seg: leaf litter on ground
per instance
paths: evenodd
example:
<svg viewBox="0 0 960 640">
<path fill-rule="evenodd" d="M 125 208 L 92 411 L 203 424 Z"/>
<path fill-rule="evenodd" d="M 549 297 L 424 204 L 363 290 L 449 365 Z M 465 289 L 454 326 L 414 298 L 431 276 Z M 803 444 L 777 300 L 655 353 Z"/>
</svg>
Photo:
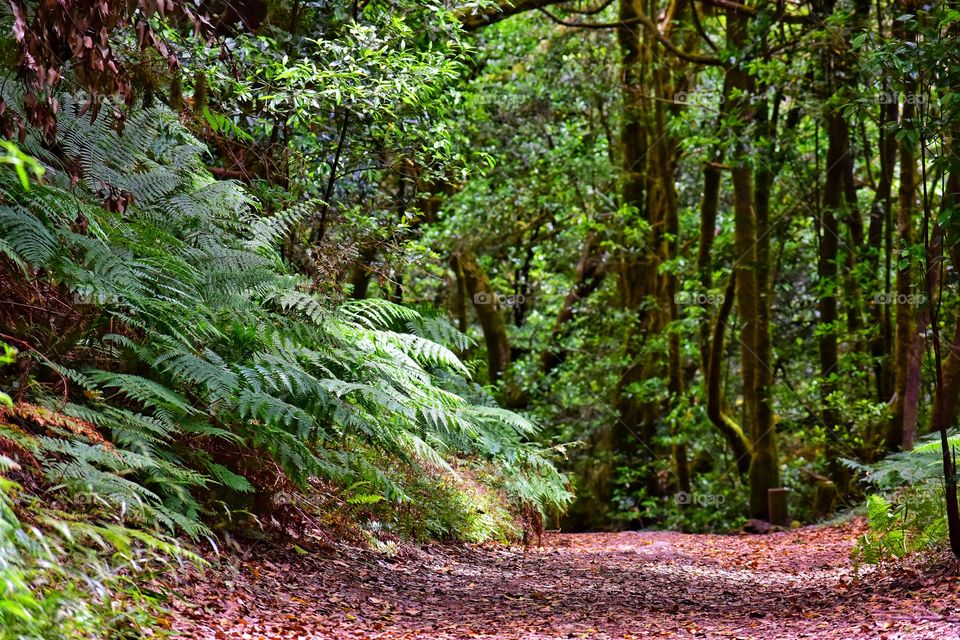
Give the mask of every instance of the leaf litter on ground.
<svg viewBox="0 0 960 640">
<path fill-rule="evenodd" d="M 811 527 L 767 535 L 716 535 L 649 532 L 547 534 L 542 547 L 520 548 L 451 545 L 403 546 L 392 556 L 346 545 L 310 554 L 263 545 L 193 578 L 178 587 L 183 598 L 176 603 L 174 627 L 186 638 L 223 640 L 406 639 L 712 638 L 741 639 L 960 639 L 960 572 L 949 556 L 909 560 L 885 567 L 854 570 L 849 555 L 864 523 L 858 520 L 839 525 Z"/>
</svg>

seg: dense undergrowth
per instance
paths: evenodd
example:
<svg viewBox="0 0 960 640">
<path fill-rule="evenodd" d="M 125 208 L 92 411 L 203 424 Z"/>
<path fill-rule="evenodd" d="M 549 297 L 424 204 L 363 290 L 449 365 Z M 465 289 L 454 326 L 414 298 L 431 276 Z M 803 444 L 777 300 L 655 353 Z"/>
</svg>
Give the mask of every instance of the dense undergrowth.
<svg viewBox="0 0 960 640">
<path fill-rule="evenodd" d="M 923 439 L 914 450 L 895 453 L 874 465 L 866 466 L 850 461 L 849 466 L 862 474 L 871 491 L 866 500 L 866 513 L 869 530 L 858 542 L 853 555 L 854 561 L 870 564 L 879 564 L 917 552 L 931 552 L 944 548 L 948 535 L 948 527 L 944 496 L 944 484 L 942 474 L 942 449 L 938 434 Z M 955 448 L 960 444 L 960 434 L 949 438 L 950 447 Z"/>
<path fill-rule="evenodd" d="M 82 101 L 63 96 L 55 144 L 31 132 L 0 175 L 3 203 L 0 207 L 0 340 L 18 353 L 0 375 L 9 400 L 0 414 L 0 450 L 4 479 L 0 614 L 9 637 L 100 637 L 111 611 L 111 595 L 132 585 L 128 576 L 153 566 L 147 557 L 183 555 L 165 535 L 212 541 L 213 528 L 283 526 L 292 505 L 308 506 L 312 483 L 329 482 L 352 518 L 372 534 L 479 540 L 517 538 L 529 513 L 565 505 L 571 498 L 547 451 L 528 442 L 538 428 L 520 415 L 499 408 L 456 354 L 468 344 L 441 316 L 380 300 L 344 302 L 319 296 L 309 281 L 286 268 L 281 243 L 305 211 L 297 207 L 270 215 L 260 212 L 239 183 L 213 180 L 202 164 L 203 147 L 165 107 L 128 112 L 121 129 L 114 117 L 79 115 Z"/>
</svg>

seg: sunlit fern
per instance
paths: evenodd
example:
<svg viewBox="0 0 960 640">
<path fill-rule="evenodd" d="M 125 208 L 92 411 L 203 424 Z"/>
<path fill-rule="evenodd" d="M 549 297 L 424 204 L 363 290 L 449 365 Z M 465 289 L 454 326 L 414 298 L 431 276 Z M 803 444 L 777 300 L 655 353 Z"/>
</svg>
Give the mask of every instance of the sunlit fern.
<svg viewBox="0 0 960 640">
<path fill-rule="evenodd" d="M 253 449 L 275 461 L 293 482 L 305 488 L 310 477 L 321 476 L 342 483 L 364 482 L 389 499 L 405 500 L 404 481 L 372 461 L 387 456 L 413 471 L 455 473 L 452 459 L 497 459 L 501 487 L 520 501 L 560 505 L 570 500 L 562 478 L 539 448 L 527 443 L 537 427 L 515 414 L 495 407 L 454 352 L 469 345 L 443 318 L 380 300 L 364 300 L 337 307 L 311 293 L 308 281 L 284 268 L 276 244 L 310 207 L 300 207 L 268 217 L 260 215 L 238 183 L 215 181 L 202 166 L 202 146 L 162 107 L 132 112 L 121 135 L 105 112 L 96 120 L 77 115 L 79 102 L 64 96 L 57 155 L 33 135 L 24 146 L 48 165 L 45 181 L 25 191 L 13 171 L 0 171 L 0 252 L 27 278 L 46 278 L 71 292 L 77 304 L 93 309 L 112 330 L 86 334 L 67 361 L 52 362 L 33 351 L 29 355 L 71 383 L 68 404 L 38 383 L 29 391 L 37 401 L 99 427 L 115 448 L 62 436 L 37 439 L 49 479 L 75 494 L 89 494 L 110 508 L 118 505 L 139 517 L 196 535 L 204 534 L 196 490 L 219 485 L 244 494 L 254 488 L 241 472 L 210 456 L 216 442 Z"/>
</svg>

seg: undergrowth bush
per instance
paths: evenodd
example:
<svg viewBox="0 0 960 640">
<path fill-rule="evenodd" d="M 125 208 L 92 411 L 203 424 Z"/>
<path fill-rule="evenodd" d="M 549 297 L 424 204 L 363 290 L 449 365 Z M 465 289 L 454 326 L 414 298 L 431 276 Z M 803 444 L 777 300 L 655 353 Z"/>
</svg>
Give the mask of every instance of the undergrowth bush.
<svg viewBox="0 0 960 640">
<path fill-rule="evenodd" d="M 140 638 L 152 628 L 166 594 L 141 586 L 149 584 L 152 575 L 168 572 L 171 558 L 199 564 L 199 558 L 184 550 L 173 541 L 120 525 L 77 519 L 33 504 L 17 505 L 20 489 L 16 483 L 0 477 L 0 639 L 39 639 L 50 640 L 120 638 Z M 0 456 L 0 471 L 16 470 L 16 462 Z M 20 521 L 15 505 L 32 519 L 32 523 Z"/>
<path fill-rule="evenodd" d="M 173 539 L 124 526 L 121 514 L 108 514 L 100 518 L 92 518 L 51 507 L 8 477 L 22 473 L 21 464 L 0 453 L 0 639 L 27 639 L 138 638 L 153 627 L 159 603 L 166 594 L 141 587 L 154 573 L 167 571 L 169 562 L 174 559 L 199 564 L 201 559 L 183 548 Z M 0 359 L 0 366 L 12 363 L 15 350 L 0 342 L 5 352 Z M 5 394 L 0 400 L 9 410 L 14 405 Z"/>
<path fill-rule="evenodd" d="M 918 551 L 930 550 L 945 545 L 947 538 L 947 528 L 942 469 L 942 451 L 939 434 L 932 434 L 924 439 L 911 451 L 896 453 L 873 465 L 866 466 L 847 460 L 848 466 L 863 473 L 866 481 L 875 492 L 868 496 L 866 507 L 869 531 L 861 537 L 853 553 L 855 563 L 879 564 Z M 953 435 L 948 439 L 951 447 L 960 446 L 960 435 Z"/>
<path fill-rule="evenodd" d="M 509 496 L 503 491 L 495 489 L 483 470 L 473 465 L 458 465 L 456 475 L 445 474 L 438 469 L 433 473 L 410 479 L 410 494 L 416 498 L 397 510 L 382 502 L 372 506 L 370 511 L 377 530 L 396 534 L 403 538 L 454 540 L 477 542 L 492 540 L 507 542 L 519 539 L 523 533 L 516 513 L 512 512 Z"/>
</svg>

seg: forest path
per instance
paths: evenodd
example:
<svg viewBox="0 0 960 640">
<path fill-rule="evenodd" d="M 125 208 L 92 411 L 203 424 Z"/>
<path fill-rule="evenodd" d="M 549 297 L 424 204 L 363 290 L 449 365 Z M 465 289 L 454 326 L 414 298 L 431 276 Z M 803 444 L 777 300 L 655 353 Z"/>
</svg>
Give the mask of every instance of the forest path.
<svg viewBox="0 0 960 640">
<path fill-rule="evenodd" d="M 543 547 L 528 550 L 487 547 L 431 547 L 406 551 L 393 557 L 347 548 L 329 557 L 288 550 L 249 560 L 236 569 L 211 572 L 185 589 L 174 626 L 188 638 L 247 639 L 383 638 L 387 639 L 534 638 L 927 638 L 941 640 L 960 638 L 960 581 L 955 570 L 932 573 L 907 566 L 879 573 L 867 568 L 856 581 L 848 557 L 861 525 L 854 523 L 840 526 L 809 528 L 763 536 L 690 535 L 670 532 L 634 532 L 599 534 L 554 534 L 546 536 Z"/>
</svg>

